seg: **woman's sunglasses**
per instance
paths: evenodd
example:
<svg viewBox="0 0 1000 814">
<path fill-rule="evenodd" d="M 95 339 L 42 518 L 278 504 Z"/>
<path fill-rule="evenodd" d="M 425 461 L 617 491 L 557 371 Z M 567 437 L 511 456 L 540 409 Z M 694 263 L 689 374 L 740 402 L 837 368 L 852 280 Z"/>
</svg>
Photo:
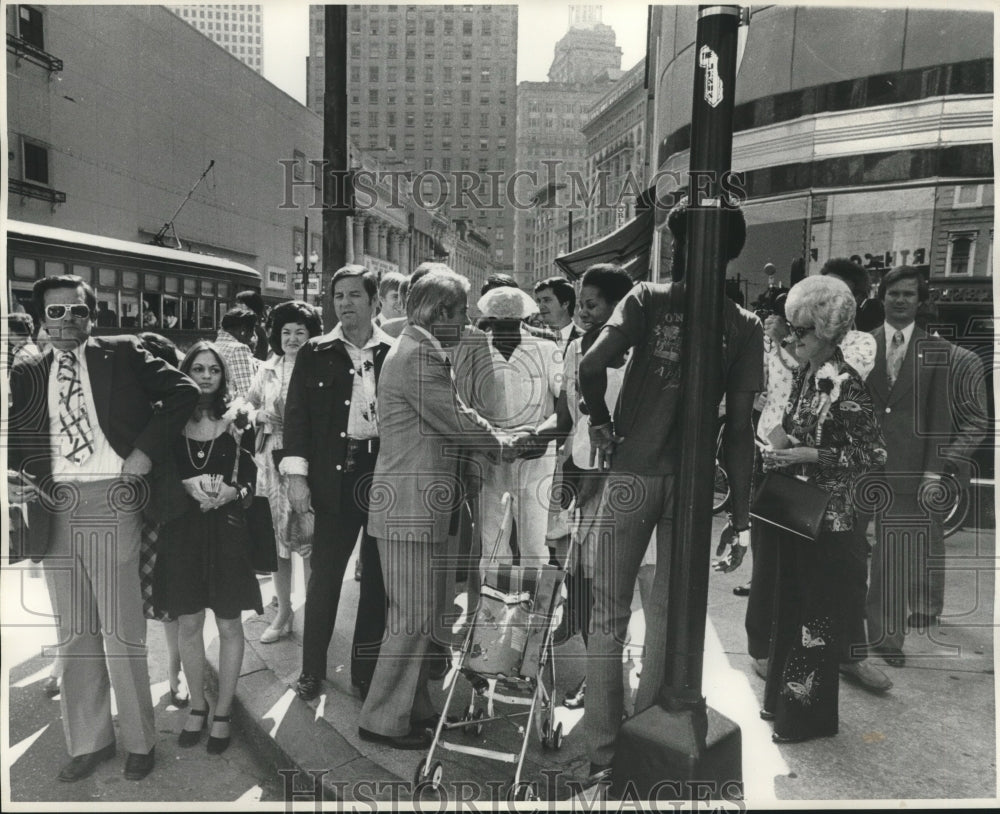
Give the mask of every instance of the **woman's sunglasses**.
<svg viewBox="0 0 1000 814">
<path fill-rule="evenodd" d="M 790 330 L 797 338 L 801 339 L 808 334 L 815 330 L 815 326 L 801 327 L 789 326 Z"/>
<path fill-rule="evenodd" d="M 62 320 L 69 314 L 78 319 L 86 319 L 90 317 L 91 312 L 89 306 L 85 304 L 75 304 L 71 305 L 55 304 L 51 304 L 45 307 L 45 314 L 47 319 L 54 320 Z"/>
</svg>

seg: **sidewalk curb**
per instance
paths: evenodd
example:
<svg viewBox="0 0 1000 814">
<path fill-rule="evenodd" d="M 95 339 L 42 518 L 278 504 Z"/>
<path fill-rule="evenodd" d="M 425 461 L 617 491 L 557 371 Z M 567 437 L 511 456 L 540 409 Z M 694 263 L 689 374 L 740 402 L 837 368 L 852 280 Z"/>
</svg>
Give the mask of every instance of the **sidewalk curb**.
<svg viewBox="0 0 1000 814">
<path fill-rule="evenodd" d="M 394 775 L 353 746 L 322 717 L 317 718 L 315 706 L 300 700 L 293 689 L 281 681 L 260 655 L 256 639 L 246 638 L 244 659 L 232 709 L 235 726 L 264 760 L 270 762 L 281 777 L 287 801 L 315 801 L 318 794 L 317 779 L 322 787 L 320 802 L 341 802 L 391 799 L 388 793 L 379 793 L 380 788 L 399 789 L 400 783 L 409 784 L 409 780 Z M 206 650 L 209 681 L 217 685 L 219 643 L 216 638 Z M 333 691 L 327 694 L 327 703 L 337 703 L 339 692 Z M 360 784 L 365 788 L 361 797 L 354 795 Z"/>
</svg>

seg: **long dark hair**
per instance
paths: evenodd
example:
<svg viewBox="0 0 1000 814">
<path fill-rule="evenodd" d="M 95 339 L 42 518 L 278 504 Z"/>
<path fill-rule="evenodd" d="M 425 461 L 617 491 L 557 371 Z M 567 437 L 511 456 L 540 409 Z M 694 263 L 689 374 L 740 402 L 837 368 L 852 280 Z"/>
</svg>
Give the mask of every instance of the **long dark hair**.
<svg viewBox="0 0 1000 814">
<path fill-rule="evenodd" d="M 229 402 L 228 389 L 229 374 L 226 363 L 214 344 L 208 341 L 202 340 L 192 345 L 181 362 L 180 369 L 182 373 L 189 375 L 195 358 L 200 354 L 207 351 L 215 356 L 222 370 L 222 379 L 219 387 L 214 395 L 211 407 L 213 418 L 220 419 L 226 411 Z"/>
</svg>

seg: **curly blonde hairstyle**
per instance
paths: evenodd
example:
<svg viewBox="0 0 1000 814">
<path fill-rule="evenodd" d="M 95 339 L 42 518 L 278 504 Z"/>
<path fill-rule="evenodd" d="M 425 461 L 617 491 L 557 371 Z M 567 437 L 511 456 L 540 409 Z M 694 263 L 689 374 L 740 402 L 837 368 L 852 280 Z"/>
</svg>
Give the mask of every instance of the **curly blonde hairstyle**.
<svg viewBox="0 0 1000 814">
<path fill-rule="evenodd" d="M 814 275 L 805 278 L 794 285 L 788 293 L 785 305 L 786 318 L 791 324 L 799 326 L 811 324 L 815 327 L 816 336 L 835 345 L 839 345 L 853 325 L 856 309 L 856 301 L 849 287 L 839 278 L 821 275 Z"/>
</svg>

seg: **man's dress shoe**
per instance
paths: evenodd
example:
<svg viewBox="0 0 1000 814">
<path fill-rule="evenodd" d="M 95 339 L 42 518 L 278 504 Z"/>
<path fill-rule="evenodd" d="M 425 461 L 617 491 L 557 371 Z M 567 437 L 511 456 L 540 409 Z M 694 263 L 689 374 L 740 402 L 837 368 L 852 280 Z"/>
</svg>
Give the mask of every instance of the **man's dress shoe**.
<svg viewBox="0 0 1000 814">
<path fill-rule="evenodd" d="M 76 782 L 93 774 L 99 764 L 114 757 L 116 753 L 116 743 L 112 743 L 97 751 L 77 756 L 64 766 L 57 778 L 63 782 Z"/>
<path fill-rule="evenodd" d="M 378 743 L 402 750 L 420 750 L 427 749 L 430 745 L 432 738 L 425 729 L 414 726 L 409 733 L 399 736 L 388 736 L 379 734 L 363 728 L 359 727 L 358 732 L 361 739 L 369 742 Z"/>
</svg>

